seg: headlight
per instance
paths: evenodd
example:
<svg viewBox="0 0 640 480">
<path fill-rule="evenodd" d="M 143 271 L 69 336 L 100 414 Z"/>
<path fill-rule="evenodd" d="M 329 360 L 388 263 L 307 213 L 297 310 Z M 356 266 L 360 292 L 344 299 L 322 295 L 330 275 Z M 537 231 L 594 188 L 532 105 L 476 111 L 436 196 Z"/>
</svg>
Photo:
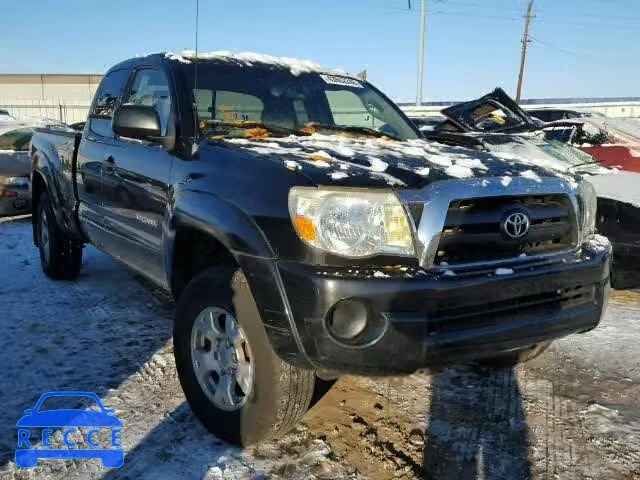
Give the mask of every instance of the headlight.
<svg viewBox="0 0 640 480">
<path fill-rule="evenodd" d="M 577 193 L 579 202 L 581 227 L 584 236 L 595 232 L 596 222 L 597 200 L 597 196 L 594 188 L 591 183 L 583 179 L 579 184 Z"/>
<path fill-rule="evenodd" d="M 0 176 L 0 185 L 7 187 L 28 187 L 29 183 L 28 177 L 6 177 Z"/>
<path fill-rule="evenodd" d="M 300 238 L 309 245 L 345 257 L 365 257 L 379 254 L 414 255 L 412 231 L 406 212 L 396 195 L 390 192 L 376 192 L 341 189 L 322 189 L 303 187 L 293 187 L 289 194 L 289 208 L 292 221 Z"/>
</svg>

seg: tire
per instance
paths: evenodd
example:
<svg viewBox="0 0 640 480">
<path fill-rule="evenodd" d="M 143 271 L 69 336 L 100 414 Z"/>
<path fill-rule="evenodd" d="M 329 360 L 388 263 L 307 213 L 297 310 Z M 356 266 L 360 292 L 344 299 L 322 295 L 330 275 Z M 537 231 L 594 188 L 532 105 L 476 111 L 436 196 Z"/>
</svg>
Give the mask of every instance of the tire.
<svg viewBox="0 0 640 480">
<path fill-rule="evenodd" d="M 243 272 L 228 268 L 212 268 L 199 275 L 188 284 L 178 303 L 176 321 L 174 327 L 174 352 L 179 378 L 189 405 L 196 416 L 208 430 L 223 440 L 239 446 L 248 446 L 266 439 L 280 437 L 292 428 L 308 410 L 314 392 L 315 372 L 294 367 L 282 361 L 273 350 L 268 339 L 254 299 Z M 228 328 L 234 331 L 230 355 L 224 339 Z M 209 325 L 216 325 L 215 329 L 205 333 Z M 220 387 L 233 384 L 229 389 Z M 252 381 L 242 381 L 249 377 Z"/>
<path fill-rule="evenodd" d="M 42 269 L 47 276 L 55 280 L 72 280 L 78 276 L 82 261 L 82 244 L 65 237 L 56 222 L 55 216 L 47 193 L 45 191 L 40 197 L 36 210 L 37 237 Z"/>
<path fill-rule="evenodd" d="M 483 367 L 496 368 L 503 368 L 512 367 L 519 363 L 527 362 L 543 354 L 548 349 L 552 342 L 544 342 L 539 344 L 519 350 L 492 357 L 485 358 L 477 360 L 475 363 Z"/>
</svg>

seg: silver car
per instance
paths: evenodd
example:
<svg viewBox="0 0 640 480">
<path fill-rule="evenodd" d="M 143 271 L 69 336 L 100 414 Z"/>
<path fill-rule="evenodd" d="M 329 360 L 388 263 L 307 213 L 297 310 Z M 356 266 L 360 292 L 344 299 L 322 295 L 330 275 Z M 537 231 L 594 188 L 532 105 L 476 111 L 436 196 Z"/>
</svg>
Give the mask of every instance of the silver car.
<svg viewBox="0 0 640 480">
<path fill-rule="evenodd" d="M 30 124 L 13 121 L 9 122 L 0 122 L 0 216 L 23 214 L 31 212 L 30 187 L 30 173 L 31 167 L 28 152 L 30 142 L 35 126 Z"/>
</svg>

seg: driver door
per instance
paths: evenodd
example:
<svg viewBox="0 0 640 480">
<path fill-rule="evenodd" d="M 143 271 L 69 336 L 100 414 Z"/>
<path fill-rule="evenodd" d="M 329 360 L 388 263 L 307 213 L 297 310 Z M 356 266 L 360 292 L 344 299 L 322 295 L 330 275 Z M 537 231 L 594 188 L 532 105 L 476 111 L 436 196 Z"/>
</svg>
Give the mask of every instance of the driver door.
<svg viewBox="0 0 640 480">
<path fill-rule="evenodd" d="M 133 78 L 123 97 L 122 105 L 139 105 L 153 107 L 158 115 L 161 126 L 161 137 L 153 141 L 145 141 L 117 136 L 114 140 L 116 148 L 111 155 L 106 157 L 102 172 L 102 196 L 106 213 L 105 226 L 112 236 L 112 244 L 117 250 L 117 254 L 125 263 L 142 272 L 161 285 L 165 285 L 164 258 L 162 254 L 163 228 L 169 193 L 170 170 L 174 159 L 173 153 L 163 146 L 162 137 L 175 135 L 174 117 L 169 79 L 163 71 L 155 68 L 145 67 L 135 70 Z"/>
</svg>

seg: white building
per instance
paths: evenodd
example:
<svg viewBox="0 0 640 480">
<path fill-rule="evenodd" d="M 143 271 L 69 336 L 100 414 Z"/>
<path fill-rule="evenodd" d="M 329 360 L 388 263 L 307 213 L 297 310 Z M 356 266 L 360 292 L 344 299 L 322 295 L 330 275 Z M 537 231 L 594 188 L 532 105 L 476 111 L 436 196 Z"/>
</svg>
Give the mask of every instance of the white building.
<svg viewBox="0 0 640 480">
<path fill-rule="evenodd" d="M 44 117 L 53 118 L 68 123 L 73 123 L 85 120 L 89 105 L 103 75 L 95 74 L 0 74 L 0 107 L 5 108 L 13 115 L 19 117 Z"/>
</svg>

